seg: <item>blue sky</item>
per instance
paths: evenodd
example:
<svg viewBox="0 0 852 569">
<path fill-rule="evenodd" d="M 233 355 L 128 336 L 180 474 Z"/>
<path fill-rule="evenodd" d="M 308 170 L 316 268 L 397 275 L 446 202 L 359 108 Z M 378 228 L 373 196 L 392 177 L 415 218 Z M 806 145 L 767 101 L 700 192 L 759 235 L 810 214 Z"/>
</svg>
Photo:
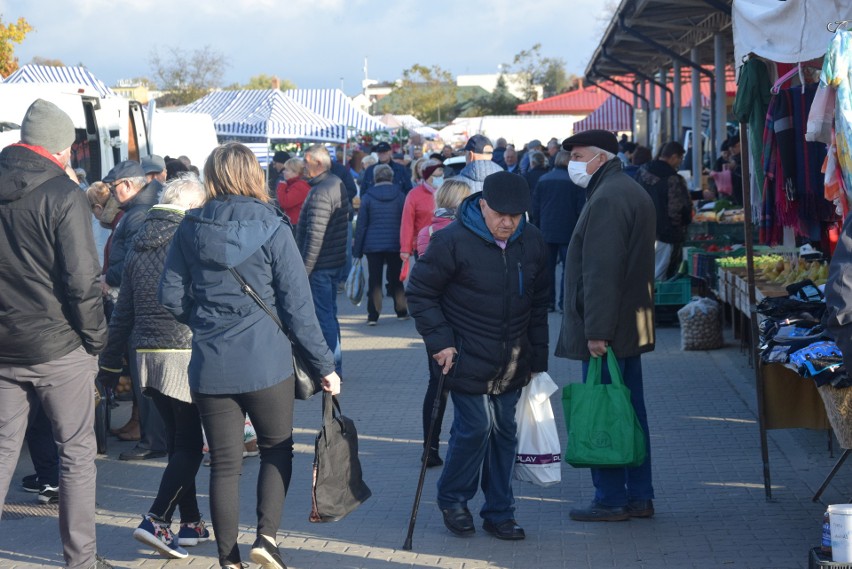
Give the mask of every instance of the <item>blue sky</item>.
<svg viewBox="0 0 852 569">
<path fill-rule="evenodd" d="M 227 57 L 223 83 L 246 82 L 251 76 L 263 73 L 289 79 L 302 88 L 340 87 L 351 96 L 360 91 L 365 56 L 368 60 L 370 79 L 393 80 L 414 63 L 437 65 L 456 74 L 497 73 L 499 63 L 510 63 L 515 53 L 541 42 L 543 56 L 564 58 L 568 72 L 582 74 L 610 16 L 602 13 L 612 0 L 539 0 L 534 3 L 508 0 L 444 2 L 341 0 L 170 0 L 137 0 L 133 2 L 109 0 L 0 0 L 0 16 L 5 24 L 23 15 L 35 29 L 15 51 L 22 64 L 36 56 L 61 60 L 67 65 L 83 64 L 109 85 L 122 78 L 151 75 L 150 54 L 153 46 L 176 46 L 187 52 L 209 45 Z"/>
</svg>

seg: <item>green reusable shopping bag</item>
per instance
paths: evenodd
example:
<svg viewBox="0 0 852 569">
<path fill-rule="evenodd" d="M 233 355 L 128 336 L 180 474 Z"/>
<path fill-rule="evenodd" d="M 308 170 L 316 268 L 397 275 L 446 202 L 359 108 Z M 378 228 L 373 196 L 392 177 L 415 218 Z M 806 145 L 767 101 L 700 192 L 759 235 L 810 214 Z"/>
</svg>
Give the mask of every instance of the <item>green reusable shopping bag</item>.
<svg viewBox="0 0 852 569">
<path fill-rule="evenodd" d="M 607 352 L 607 363 L 612 384 L 602 384 L 602 357 L 591 357 L 585 383 L 575 383 L 564 386 L 562 395 L 564 414 L 568 434 L 565 461 L 574 467 L 581 468 L 635 467 L 645 462 L 647 450 L 645 436 L 630 400 L 630 391 L 625 385 L 614 354 L 610 348 Z"/>
</svg>

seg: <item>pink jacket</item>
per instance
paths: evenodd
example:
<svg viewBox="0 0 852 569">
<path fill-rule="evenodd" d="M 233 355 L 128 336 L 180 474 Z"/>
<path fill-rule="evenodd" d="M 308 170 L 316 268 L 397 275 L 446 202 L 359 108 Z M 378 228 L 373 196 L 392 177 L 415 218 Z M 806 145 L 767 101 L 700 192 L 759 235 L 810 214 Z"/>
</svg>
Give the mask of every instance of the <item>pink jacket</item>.
<svg viewBox="0 0 852 569">
<path fill-rule="evenodd" d="M 434 216 L 431 224 L 421 229 L 417 237 L 417 245 L 416 249 L 418 254 L 422 256 L 425 252 L 431 239 L 433 233 L 445 227 L 455 220 L 453 218 L 442 216 Z"/>
<path fill-rule="evenodd" d="M 417 239 L 419 231 L 430 224 L 435 208 L 435 202 L 434 195 L 435 189 L 425 183 L 421 183 L 410 191 L 406 197 L 402 215 L 400 231 L 400 253 L 413 253 L 417 244 Z"/>
</svg>

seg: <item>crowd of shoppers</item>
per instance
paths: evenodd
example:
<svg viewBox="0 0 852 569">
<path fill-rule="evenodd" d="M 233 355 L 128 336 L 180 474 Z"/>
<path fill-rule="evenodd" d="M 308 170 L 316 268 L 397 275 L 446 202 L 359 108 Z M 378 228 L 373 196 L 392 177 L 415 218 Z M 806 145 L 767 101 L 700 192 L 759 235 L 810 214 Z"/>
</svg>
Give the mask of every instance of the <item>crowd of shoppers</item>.
<svg viewBox="0 0 852 569">
<path fill-rule="evenodd" d="M 168 457 L 155 498 L 132 536 L 169 558 L 186 558 L 188 548 L 215 537 L 221 567 L 241 567 L 242 557 L 237 542 L 245 422 L 250 415 L 259 448 L 256 537 L 248 556 L 265 568 L 286 567 L 276 541 L 292 472 L 294 391 L 287 345 L 294 341 L 328 392 L 340 393 L 343 351 L 337 312 L 338 289 L 354 259 L 367 258 L 367 325 L 377 325 L 385 294 L 391 297 L 397 319 L 413 318 L 427 350 L 429 376 L 423 406 L 423 460 L 428 468 L 442 466 L 437 501 L 448 530 L 462 537 L 476 532 L 468 505 L 481 483 L 485 500 L 480 513 L 485 531 L 502 540 L 524 540 L 526 533 L 515 519 L 511 480 L 517 440 L 514 416 L 519 394 L 534 374 L 546 371 L 549 351 L 548 310 L 564 313 L 555 355 L 584 362 L 614 349 L 642 427 L 647 434 L 640 355 L 654 348 L 653 310 L 654 242 L 678 248 L 689 220 L 688 196 L 676 171 L 684 152 L 675 142 L 628 176 L 623 161 L 638 165 L 643 148 L 620 146 L 611 132 L 587 131 L 564 140 L 530 141 L 521 154 L 505 140 L 472 135 L 461 149 L 467 165 L 452 178 L 442 162 L 455 153 L 449 146 L 428 157 L 414 156 L 410 165 L 385 142 L 372 147 L 377 157 L 359 151 L 336 159 L 323 144 L 308 147 L 301 158 L 276 151 L 267 177 L 254 154 L 240 143 L 225 143 L 211 153 L 199 178 L 183 160 L 153 156 L 121 162 L 82 192 L 66 166 L 75 130 L 63 110 L 39 100 L 26 113 L 20 143 L 0 151 L 0 223 L 19 238 L 0 245 L 2 273 L 0 377 L 0 501 L 2 506 L 25 436 L 37 471 L 23 481 L 45 503 L 58 502 L 65 561 L 72 567 L 110 567 L 95 552 L 94 513 L 95 486 L 92 379 L 112 387 L 128 372 L 134 389 L 132 419 L 115 433 L 138 446 L 120 455 L 125 461 Z M 654 515 L 649 449 L 647 462 L 633 469 L 593 469 L 594 502 L 569 514 L 576 521 L 613 521 Z M 210 453 L 210 529 L 204 521 L 195 486 L 205 439 Z M 454 417 L 445 459 L 439 454 L 441 425 L 448 396 L 453 400 Z M 243 287 L 244 280 L 291 331 L 290 339 Z M 677 260 L 671 253 L 664 263 L 667 277 Z M 429 413 L 437 400 L 440 412 L 433 424 Z"/>
</svg>

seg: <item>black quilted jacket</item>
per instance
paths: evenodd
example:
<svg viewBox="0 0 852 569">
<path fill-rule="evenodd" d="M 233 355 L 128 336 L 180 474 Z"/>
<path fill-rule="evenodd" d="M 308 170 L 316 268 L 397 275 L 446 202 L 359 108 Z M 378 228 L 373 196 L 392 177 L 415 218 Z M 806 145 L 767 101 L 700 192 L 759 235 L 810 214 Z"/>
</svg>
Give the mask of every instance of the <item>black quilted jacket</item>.
<svg viewBox="0 0 852 569">
<path fill-rule="evenodd" d="M 157 300 L 157 291 L 169 246 L 178 227 L 184 216 L 183 212 L 159 205 L 151 209 L 139 230 L 125 261 L 124 273 L 118 300 L 110 320 L 107 346 L 100 357 L 100 366 L 108 368 L 120 368 L 123 354 L 128 346 L 134 349 L 191 349 L 192 334 L 188 326 L 179 323 Z"/>
<path fill-rule="evenodd" d="M 332 269 L 339 268 L 345 265 L 349 223 L 349 202 L 344 185 L 338 177 L 327 172 L 308 180 L 311 188 L 302 207 L 296 231 L 296 241 L 309 276 L 316 269 Z"/>
</svg>

